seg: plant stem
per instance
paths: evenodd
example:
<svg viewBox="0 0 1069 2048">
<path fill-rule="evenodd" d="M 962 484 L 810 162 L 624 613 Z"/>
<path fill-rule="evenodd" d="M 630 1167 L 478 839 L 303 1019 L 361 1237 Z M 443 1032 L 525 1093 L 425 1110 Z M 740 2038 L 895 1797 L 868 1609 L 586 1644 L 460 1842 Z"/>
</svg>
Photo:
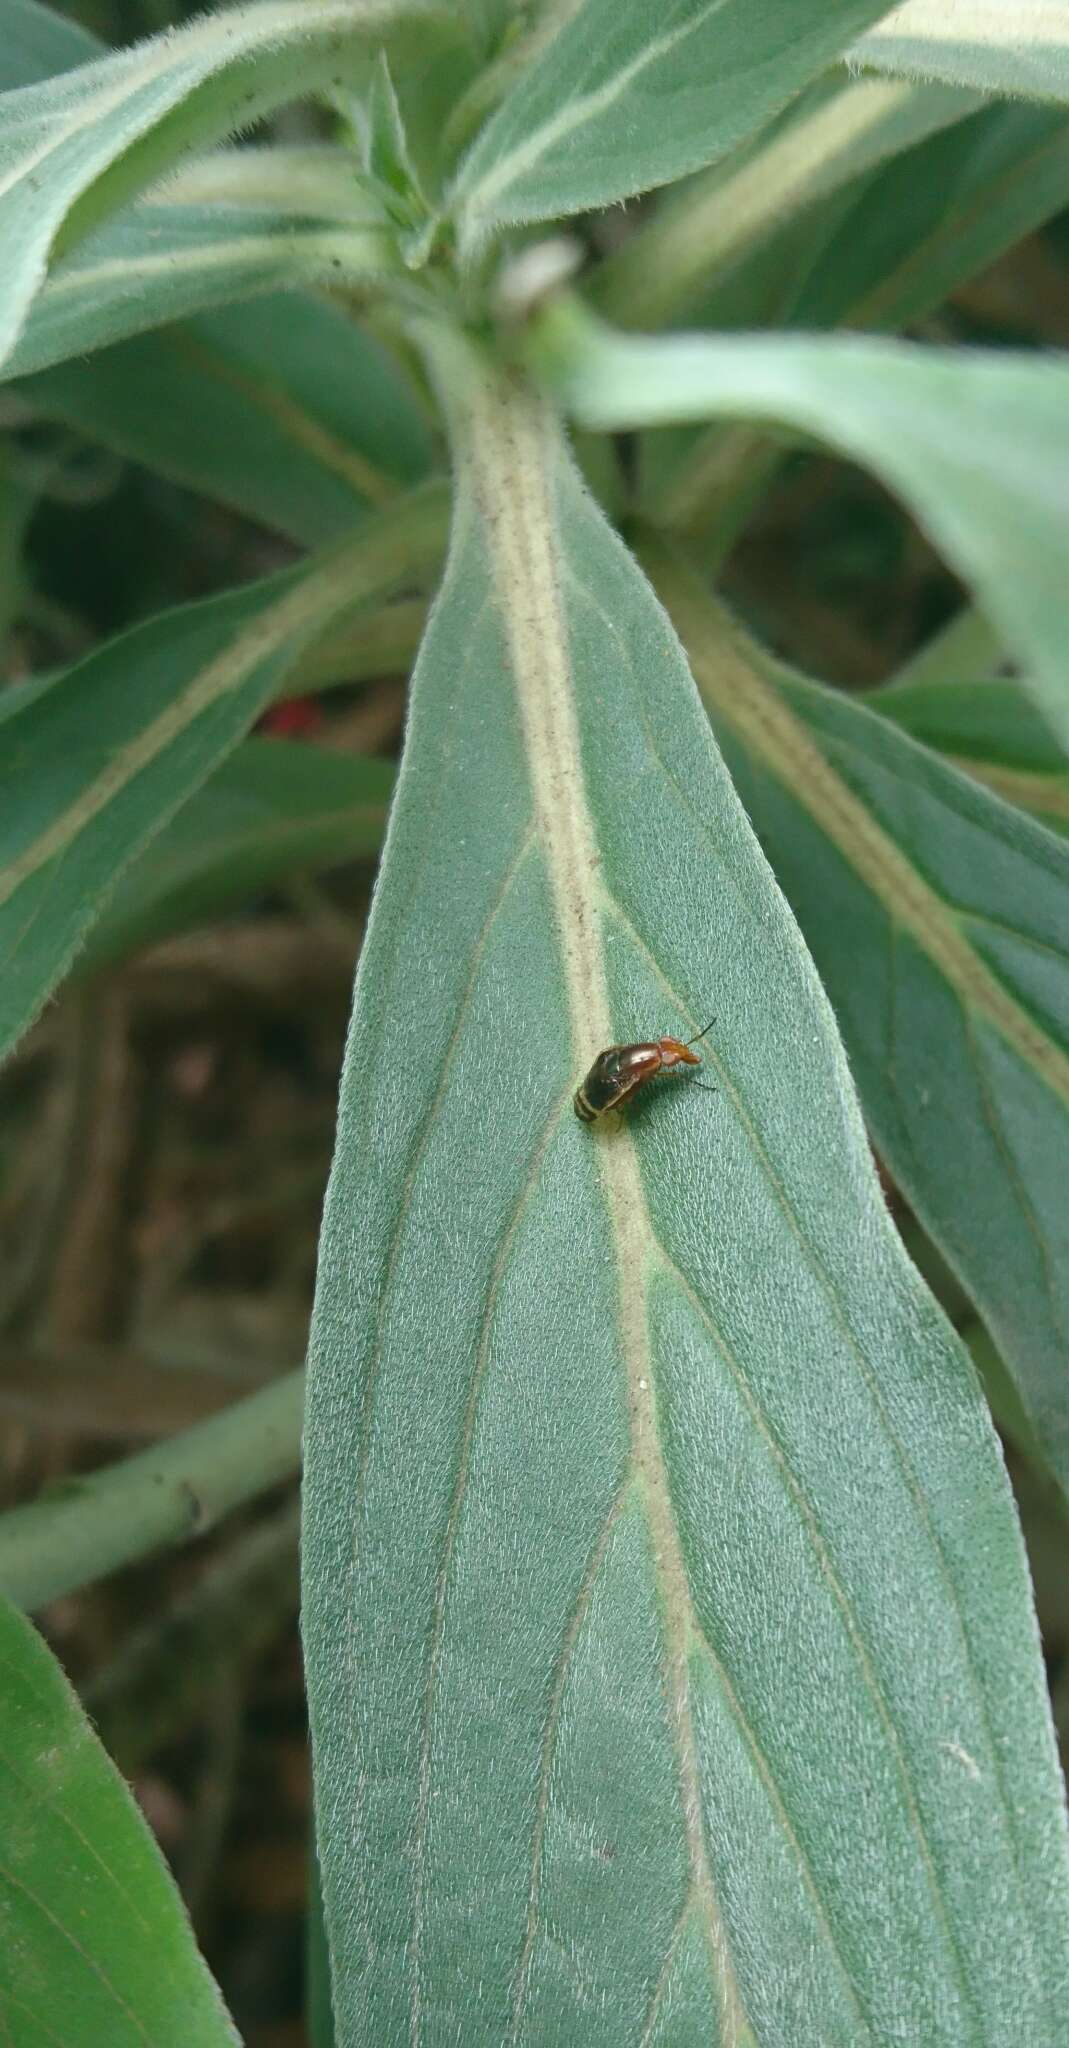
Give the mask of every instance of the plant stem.
<svg viewBox="0 0 1069 2048">
<path fill-rule="evenodd" d="M 162 1547 L 183 1542 L 210 1529 L 228 1512 L 293 1474 L 299 1466 L 304 1384 L 303 1370 L 297 1370 L 150 1450 L 72 1482 L 54 1493 L 0 1517 L 0 1591 L 30 1612 Z"/>
</svg>

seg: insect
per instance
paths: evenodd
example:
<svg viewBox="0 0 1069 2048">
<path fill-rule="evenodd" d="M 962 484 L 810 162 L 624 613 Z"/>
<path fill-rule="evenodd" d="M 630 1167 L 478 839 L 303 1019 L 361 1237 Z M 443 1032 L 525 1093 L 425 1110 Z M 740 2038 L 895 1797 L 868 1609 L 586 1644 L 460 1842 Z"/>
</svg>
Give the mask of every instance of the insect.
<svg viewBox="0 0 1069 2048">
<path fill-rule="evenodd" d="M 581 1121 L 591 1123 L 610 1110 L 619 1108 L 650 1080 L 661 1073 L 680 1064 L 695 1066 L 701 1064 L 700 1056 L 690 1049 L 712 1028 L 713 1019 L 687 1043 L 668 1036 L 656 1041 L 611 1046 L 599 1054 L 573 1098 L 574 1111 Z"/>
</svg>

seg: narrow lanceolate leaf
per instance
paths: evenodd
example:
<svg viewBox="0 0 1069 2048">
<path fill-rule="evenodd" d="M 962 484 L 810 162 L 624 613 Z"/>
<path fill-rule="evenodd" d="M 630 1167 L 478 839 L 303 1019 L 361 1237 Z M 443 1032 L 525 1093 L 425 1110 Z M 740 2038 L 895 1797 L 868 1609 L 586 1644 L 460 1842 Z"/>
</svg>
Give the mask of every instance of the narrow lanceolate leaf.
<svg viewBox="0 0 1069 2048">
<path fill-rule="evenodd" d="M 69 963 L 122 871 L 245 733 L 305 648 L 348 610 L 397 586 L 439 546 L 442 500 L 431 490 L 366 524 L 357 538 L 296 572 L 149 621 L 104 647 L 42 691 L 0 702 L 0 1051 L 6 1050 L 32 1019 Z"/>
<path fill-rule="evenodd" d="M 1069 696 L 1064 657 L 1064 594 L 1069 565 L 1069 365 L 1020 355 L 940 350 L 850 338 L 672 336 L 661 340 L 626 337 L 599 327 L 575 307 L 561 303 L 545 313 L 531 353 L 575 417 L 592 428 L 631 428 L 711 417 L 750 418 L 811 433 L 867 467 L 900 495 L 1003 632 L 1008 650 L 1026 664 L 1025 684 L 1054 733 L 1069 740 Z"/>
<path fill-rule="evenodd" d="M 1065 1172 L 1069 1140 L 1069 848 L 857 703 L 791 674 L 738 633 L 694 579 L 655 552 L 656 582 L 681 633 L 741 797 L 798 919 L 835 1008 L 873 1138 L 919 1218 L 954 1267 L 994 1335 L 1045 1457 L 1069 1496 L 1069 1243 L 1065 1228 Z"/>
<path fill-rule="evenodd" d="M 1009 802 L 1033 812 L 1050 828 L 1069 835 L 1069 759 L 1055 742 L 1018 679 L 999 676 L 934 679 L 921 676 L 888 684 L 868 697 L 869 706 L 930 747 L 948 756 L 954 763 Z"/>
<path fill-rule="evenodd" d="M 999 1456 L 971 1370 L 890 1228 L 827 1003 L 716 752 L 679 645 L 643 578 L 582 489 L 552 428 L 521 386 L 449 362 L 462 489 L 449 567 L 417 669 L 406 756 L 358 982 L 321 1255 L 306 1431 L 305 1624 L 323 1874 L 339 2043 L 549 2044 L 858 2048 L 864 2043 L 1059 2042 L 1069 1926 L 1065 1833 L 1022 1556 Z M 677 1073 L 605 1126 L 578 1122 L 571 1093 L 601 1046 L 701 1031 L 709 1093 Z"/>
<path fill-rule="evenodd" d="M 1062 0 L 955 0 L 951 9 L 941 0 L 905 0 L 859 41 L 851 55 L 853 62 L 914 77 L 935 78 L 1006 95 L 1069 101 L 1069 34 Z"/>
<path fill-rule="evenodd" d="M 858 187 L 854 204 L 844 210 L 836 228 L 785 311 L 791 326 L 808 329 L 842 323 L 857 327 L 893 329 L 918 318 L 1069 203 L 1069 119 L 1062 109 L 996 103 L 958 125 L 945 128 L 883 168 L 879 176 Z"/>
<path fill-rule="evenodd" d="M 667 201 L 603 263 L 592 281 L 594 302 L 607 317 L 633 329 L 661 325 L 706 293 L 788 220 L 931 135 L 965 118 L 981 104 L 979 97 L 949 88 L 887 79 L 847 79 L 835 75 L 818 81 L 745 153 L 694 178 Z"/>
<path fill-rule="evenodd" d="M 222 206 L 180 207 L 171 205 L 138 207 L 84 242 L 73 256 L 59 262 L 35 300 L 20 337 L 0 375 L 7 379 L 33 372 L 212 307 L 274 291 L 329 282 L 354 285 L 398 271 L 400 264 L 392 231 L 369 209 L 364 224 L 294 219 L 289 214 L 241 210 Z"/>
<path fill-rule="evenodd" d="M 453 201 L 463 242 L 476 249 L 495 231 L 514 222 L 548 219 L 615 202 L 717 161 L 759 128 L 882 11 L 873 0 L 844 0 L 832 10 L 821 0 L 769 0 L 756 12 L 748 0 L 665 0 L 659 8 L 621 7 L 616 0 L 587 0 L 541 52 L 482 131 L 458 174 Z"/>
<path fill-rule="evenodd" d="M 3 1702 L 0 1714 L 0 1911 L 5 1935 L 0 1947 L 0 2038 L 12 2048 L 40 2048 L 58 2042 L 105 2048 L 231 2048 L 239 2040 L 197 1948 L 177 1890 L 134 1799 L 111 1764 L 57 1663 L 30 1623 L 5 1600 L 0 1600 L 0 1665 L 3 1671 Z"/>
<path fill-rule="evenodd" d="M 427 472 L 432 451 L 427 423 L 403 375 L 374 340 L 330 304 L 299 291 L 269 296 L 252 307 L 227 306 L 154 336 L 143 336 L 23 380 L 17 395 L 36 412 L 63 421 L 112 449 L 308 545 L 350 531 L 368 505 L 382 503 Z"/>
<path fill-rule="evenodd" d="M 257 738 L 245 741 L 193 796 L 122 876 L 80 958 L 79 966 L 93 968 L 143 945 L 213 919 L 295 875 L 317 872 L 379 851 L 394 777 L 392 765 L 382 760 L 349 756 L 310 744 Z"/>
<path fill-rule="evenodd" d="M 0 102 L 0 247 L 4 288 L 0 300 L 0 361 L 11 351 L 41 281 L 54 243 L 67 248 L 184 156 L 250 122 L 280 102 L 324 88 L 336 78 L 353 85 L 365 74 L 369 51 L 401 14 L 425 11 L 419 0 L 264 0 L 259 4 L 213 12 L 180 29 L 6 95 Z"/>
</svg>

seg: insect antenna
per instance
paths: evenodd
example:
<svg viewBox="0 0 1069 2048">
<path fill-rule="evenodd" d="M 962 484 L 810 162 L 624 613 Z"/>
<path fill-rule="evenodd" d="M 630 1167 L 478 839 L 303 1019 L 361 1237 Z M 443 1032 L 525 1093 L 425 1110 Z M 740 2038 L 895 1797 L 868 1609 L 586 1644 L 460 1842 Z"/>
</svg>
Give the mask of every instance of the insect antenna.
<svg viewBox="0 0 1069 2048">
<path fill-rule="evenodd" d="M 690 1047 L 705 1036 L 716 1022 L 715 1017 L 690 1040 L 685 1043 Z"/>
</svg>

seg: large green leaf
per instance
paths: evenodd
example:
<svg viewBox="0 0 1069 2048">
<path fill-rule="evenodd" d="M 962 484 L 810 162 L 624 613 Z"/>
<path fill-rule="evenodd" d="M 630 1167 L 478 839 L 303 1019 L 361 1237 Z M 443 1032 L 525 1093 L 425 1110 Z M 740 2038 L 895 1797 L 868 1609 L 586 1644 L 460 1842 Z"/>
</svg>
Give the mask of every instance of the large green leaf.
<svg viewBox="0 0 1069 2048">
<path fill-rule="evenodd" d="M 198 1951 L 173 1881 L 134 1799 L 107 1757 L 54 1657 L 25 1617 L 0 1598 L 0 1666 L 4 1675 L 0 1716 L 0 1910 L 5 1934 L 0 1949 L 0 2036 L 9 2048 L 42 2048 L 58 2042 L 88 2048 L 231 2048 L 238 2038 Z"/>
<path fill-rule="evenodd" d="M 1024 1564 L 1002 1465 L 971 1368 L 903 1252 L 883 1204 L 828 1004 L 727 777 L 669 623 L 522 387 L 446 365 L 457 402 L 461 495 L 449 568 L 417 668 L 405 759 L 357 986 L 321 1253 L 306 1422 L 305 1638 L 338 2043 L 628 2044 L 791 2043 L 791 2048 L 1061 2041 L 1069 1922 L 1065 1833 Z M 714 1013 L 704 1052 L 715 1095 L 669 1077 L 614 1128 L 580 1125 L 570 1095 L 597 1050 L 614 1039 L 699 1030 Z"/>
<path fill-rule="evenodd" d="M 369 503 L 384 502 L 403 482 L 415 482 L 429 467 L 431 446 L 427 424 L 400 371 L 373 339 L 327 302 L 295 292 L 270 296 L 252 307 L 228 306 L 157 335 L 145 336 L 21 381 L 17 394 L 46 417 L 61 419 L 91 437 L 302 542 L 314 544 L 350 530 Z"/>
<path fill-rule="evenodd" d="M 0 244 L 4 285 L 0 306 L 0 361 L 12 350 L 54 246 L 69 247 L 184 156 L 250 122 L 281 102 L 343 82 L 357 85 L 366 73 L 368 50 L 400 16 L 430 12 L 424 0 L 266 0 L 202 16 L 187 26 L 6 95 L 0 103 Z"/>
<path fill-rule="evenodd" d="M 216 306 L 292 287 L 338 280 L 352 286 L 398 269 L 394 234 L 369 203 L 364 223 L 295 219 L 286 214 L 221 207 L 144 206 L 132 210 L 85 241 L 74 255 L 58 263 L 35 301 L 19 339 L 0 375 L 11 379 Z"/>
<path fill-rule="evenodd" d="M 43 690 L 0 697 L 0 1051 L 8 1047 L 39 1009 L 101 910 L 120 873 L 244 734 L 303 651 L 339 617 L 404 581 L 439 548 L 444 504 L 432 489 L 365 523 L 356 539 L 286 575 L 148 621 L 103 647 Z"/>
<path fill-rule="evenodd" d="M 1025 684 L 1054 732 L 1069 738 L 1069 694 L 1064 657 L 1069 495 L 1069 363 L 1002 352 L 948 351 L 851 338 L 673 336 L 662 339 L 632 338 L 601 327 L 564 301 L 545 311 L 531 353 L 575 417 L 588 427 L 629 428 L 714 416 L 780 423 L 816 436 L 867 467 L 898 493 L 973 590 L 1027 669 Z"/>
<path fill-rule="evenodd" d="M 851 59 L 857 63 L 914 77 L 935 78 L 1008 95 L 1069 101 L 1069 26 L 1059 0 L 955 0 L 951 9 L 941 0 L 906 0 L 858 42 Z"/>
<path fill-rule="evenodd" d="M 246 740 L 191 798 L 123 875 L 90 936 L 78 965 L 92 968 L 144 944 L 211 919 L 295 874 L 313 872 L 379 851 L 395 774 L 387 761 L 345 755 L 311 744 L 261 738 Z"/>
<path fill-rule="evenodd" d="M 537 57 L 481 132 L 458 175 L 452 199 L 463 243 L 476 249 L 496 230 L 511 223 L 549 219 L 605 205 L 686 174 L 727 154 L 755 131 L 883 10 L 878 0 L 843 0 L 832 10 L 821 0 L 768 0 L 756 11 L 749 0 L 663 0 L 658 9 L 619 5 L 619 0 L 587 0 Z"/>
<path fill-rule="evenodd" d="M 657 585 L 681 634 L 743 802 L 801 926 L 836 1011 L 872 1135 L 918 1217 L 946 1255 L 996 1338 L 1042 1451 L 1069 1496 L 1069 1246 L 1065 1194 L 1069 1131 L 1069 847 L 961 775 L 859 703 L 792 674 L 739 634 L 697 582 L 655 553 Z"/>
</svg>

